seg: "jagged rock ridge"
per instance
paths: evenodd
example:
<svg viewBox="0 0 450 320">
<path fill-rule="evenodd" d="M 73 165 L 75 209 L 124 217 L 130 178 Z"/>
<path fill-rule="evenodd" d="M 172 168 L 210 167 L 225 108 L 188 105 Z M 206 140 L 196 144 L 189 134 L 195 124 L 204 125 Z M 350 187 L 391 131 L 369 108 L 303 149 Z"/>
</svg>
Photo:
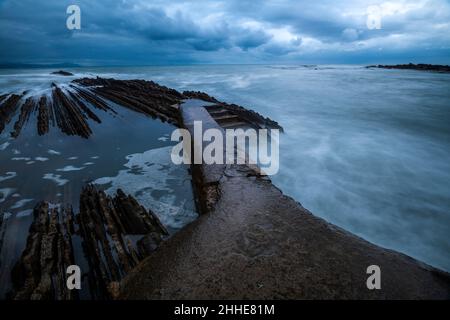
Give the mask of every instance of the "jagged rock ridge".
<svg viewBox="0 0 450 320">
<path fill-rule="evenodd" d="M 51 127 L 57 127 L 65 134 L 89 138 L 92 132 L 89 122 L 91 120 L 97 123 L 101 123 L 101 116 L 92 109 L 113 114 L 117 113 L 111 106 L 111 102 L 123 107 L 172 124 L 176 126 L 180 126 L 179 104 L 186 99 L 199 99 L 209 102 L 213 102 L 216 107 L 224 111 L 218 122 L 225 128 L 240 127 L 245 126 L 257 128 L 274 128 L 283 129 L 276 122 L 253 111 L 237 105 L 221 102 L 205 93 L 190 91 L 181 92 L 159 85 L 153 81 L 137 80 L 123 80 L 98 78 L 85 78 L 73 80 L 69 85 L 58 85 L 52 82 L 50 94 L 38 96 L 30 96 L 26 91 L 21 94 L 5 94 L 0 96 L 0 134 L 11 121 L 16 113 L 20 113 L 14 125 L 10 136 L 17 138 L 25 125 L 29 122 L 33 115 L 36 119 L 37 134 L 43 135 L 49 132 Z"/>
<path fill-rule="evenodd" d="M 33 222 L 30 228 L 25 249 L 12 271 L 12 281 L 14 289 L 10 294 L 10 298 L 20 300 L 70 300 L 79 298 L 77 290 L 68 290 L 66 285 L 67 277 L 66 270 L 69 265 L 82 265 L 75 259 L 73 238 L 80 237 L 84 254 L 89 266 L 89 270 L 82 270 L 83 274 L 87 274 L 91 299 L 113 299 L 118 291 L 118 282 L 140 261 L 156 248 L 168 233 L 155 214 L 141 206 L 133 197 L 125 195 L 119 188 L 115 197 L 107 196 L 103 191 L 99 191 L 92 185 L 88 185 L 82 191 L 80 198 L 80 212 L 76 216 L 70 206 L 53 206 L 46 202 L 38 203 L 33 212 Z"/>
</svg>

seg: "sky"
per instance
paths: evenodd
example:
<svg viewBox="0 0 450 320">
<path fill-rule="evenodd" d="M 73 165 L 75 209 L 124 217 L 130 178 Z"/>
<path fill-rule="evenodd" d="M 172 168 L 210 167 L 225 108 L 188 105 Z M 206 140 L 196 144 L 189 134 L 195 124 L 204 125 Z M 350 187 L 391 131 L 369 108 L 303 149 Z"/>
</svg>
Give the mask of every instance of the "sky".
<svg viewBox="0 0 450 320">
<path fill-rule="evenodd" d="M 55 0 L 0 0 L 0 63 L 75 63 L 88 66 L 107 65 L 235 64 L 258 64 L 262 63 L 299 64 L 339 63 L 350 64 L 395 63 L 431 63 L 450 64 L 450 0 L 399 0 L 395 1 L 357 0 L 338 1 L 330 0 L 303 1 L 297 0 L 199 0 L 195 1 L 167 0 L 83 0 L 79 1 Z M 66 12 L 68 5 L 78 5 L 81 12 L 81 30 L 69 30 L 65 23 L 69 16 Z"/>
</svg>

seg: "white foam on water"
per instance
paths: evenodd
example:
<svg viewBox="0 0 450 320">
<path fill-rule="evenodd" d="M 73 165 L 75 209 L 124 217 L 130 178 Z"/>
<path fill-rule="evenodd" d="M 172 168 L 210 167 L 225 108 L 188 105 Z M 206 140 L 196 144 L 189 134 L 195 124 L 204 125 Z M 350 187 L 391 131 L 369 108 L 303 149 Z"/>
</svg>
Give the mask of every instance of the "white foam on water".
<svg viewBox="0 0 450 320">
<path fill-rule="evenodd" d="M 43 161 L 48 161 L 49 159 L 50 158 L 42 157 L 35 157 L 34 160 L 36 161 L 45 162 Z"/>
<path fill-rule="evenodd" d="M 33 213 L 33 209 L 26 209 L 28 210 L 24 210 L 17 213 L 16 216 L 18 218 L 26 217 L 32 214 Z"/>
<path fill-rule="evenodd" d="M 85 167 L 77 167 L 70 165 L 64 167 L 63 168 L 57 169 L 55 170 L 57 171 L 62 172 L 79 171 L 85 169 Z"/>
<path fill-rule="evenodd" d="M 9 219 L 12 215 L 10 212 L 4 212 L 3 215 L 3 219 L 5 220 Z"/>
<path fill-rule="evenodd" d="M 61 152 L 56 151 L 51 149 L 50 148 L 47 152 L 52 155 L 61 155 Z"/>
<path fill-rule="evenodd" d="M 17 176 L 17 173 L 15 172 L 5 172 L 7 173 L 3 176 L 0 176 L 0 182 L 8 180 L 13 178 Z"/>
<path fill-rule="evenodd" d="M 87 166 L 95 164 L 94 162 L 87 162 L 83 164 L 83 166 Z"/>
<path fill-rule="evenodd" d="M 69 157 L 68 160 L 76 160 L 79 158 L 75 156 L 73 157 Z"/>
<path fill-rule="evenodd" d="M 29 161 L 32 159 L 29 157 L 14 157 L 10 159 L 13 161 Z"/>
<path fill-rule="evenodd" d="M 34 200 L 35 199 L 22 199 L 18 201 L 17 201 L 14 205 L 10 207 L 11 210 L 20 208 L 24 206 L 26 204 Z"/>
<path fill-rule="evenodd" d="M 0 151 L 2 151 L 6 150 L 6 148 L 11 144 L 8 142 L 6 142 L 0 145 Z"/>
<path fill-rule="evenodd" d="M 62 186 L 66 184 L 70 180 L 61 178 L 61 175 L 50 173 L 46 173 L 45 175 L 44 173 L 43 179 L 51 180 L 55 182 L 58 186 Z"/>
<path fill-rule="evenodd" d="M 12 194 L 15 190 L 16 189 L 10 188 L 0 188 L 0 203 L 4 202 L 10 194 Z"/>
<path fill-rule="evenodd" d="M 119 187 L 126 193 L 134 196 L 140 204 L 154 212 L 165 226 L 178 229 L 191 222 L 197 217 L 197 213 L 194 212 L 190 179 L 186 167 L 173 164 L 170 158 L 171 146 L 147 151 L 143 153 L 138 153 L 129 155 L 125 158 L 129 161 L 123 165 L 128 169 L 120 170 L 115 177 L 105 177 L 95 180 L 94 183 L 101 185 L 111 184 L 111 186 L 104 191 L 110 195 L 114 195 Z"/>
</svg>

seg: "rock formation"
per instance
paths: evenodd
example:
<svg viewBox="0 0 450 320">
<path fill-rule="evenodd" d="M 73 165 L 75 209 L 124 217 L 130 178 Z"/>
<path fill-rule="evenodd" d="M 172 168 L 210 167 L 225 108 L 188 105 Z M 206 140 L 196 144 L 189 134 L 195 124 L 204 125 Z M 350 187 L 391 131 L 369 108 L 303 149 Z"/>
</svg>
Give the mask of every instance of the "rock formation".
<svg viewBox="0 0 450 320">
<path fill-rule="evenodd" d="M 80 199 L 80 213 L 77 217 L 86 257 L 90 266 L 89 281 L 93 298 L 100 299 L 105 297 L 114 298 L 114 290 L 120 280 L 140 261 L 156 248 L 168 233 L 154 213 L 145 209 L 131 196 L 127 196 L 119 189 L 114 199 L 107 196 L 103 191 L 99 191 L 90 185 L 83 189 Z M 141 235 L 140 239 L 136 239 L 137 235 Z"/>
<path fill-rule="evenodd" d="M 29 231 L 26 247 L 19 261 L 14 267 L 12 273 L 12 281 L 15 289 L 12 295 L 14 299 L 21 300 L 48 300 L 50 299 L 65 300 L 76 298 L 77 290 L 68 290 L 66 284 L 66 268 L 74 263 L 73 249 L 71 239 L 74 228 L 73 223 L 73 214 L 70 207 L 64 208 L 51 207 L 47 202 L 41 202 L 35 208 L 33 213 L 34 219 Z"/>
<path fill-rule="evenodd" d="M 0 133 L 4 130 L 5 126 L 9 123 L 17 110 L 18 106 L 19 106 L 19 102 L 23 95 L 20 95 L 13 94 L 9 95 L 4 95 L 0 105 Z"/>
<path fill-rule="evenodd" d="M 91 299 L 113 299 L 116 295 L 119 281 L 140 261 L 159 246 L 168 233 L 155 214 L 141 206 L 133 197 L 125 195 L 119 188 L 114 198 L 108 196 L 102 191 L 97 190 L 94 186 L 88 185 L 82 191 L 80 198 L 80 212 L 75 215 L 70 207 L 55 206 L 45 202 L 38 203 L 33 212 L 33 222 L 30 228 L 25 250 L 12 271 L 12 280 L 14 289 L 10 294 L 11 299 L 24 300 L 70 300 L 79 298 L 77 290 L 68 290 L 66 285 L 67 277 L 66 270 L 69 265 L 82 265 L 75 258 L 74 236 L 80 238 L 85 258 L 88 262 L 89 270 L 82 270 L 87 276 Z"/>
<path fill-rule="evenodd" d="M 69 76 L 73 76 L 73 74 L 69 72 L 62 70 L 60 70 L 58 71 L 53 72 L 50 74 L 55 75 Z"/>
<path fill-rule="evenodd" d="M 225 128 L 232 128 L 234 124 L 258 128 L 275 128 L 282 129 L 276 122 L 257 113 L 240 106 L 219 101 L 205 93 L 186 91 L 182 93 L 151 81 L 139 80 L 123 80 L 96 78 L 75 79 L 69 86 L 62 87 L 52 83 L 50 95 L 34 96 L 28 96 L 13 94 L 7 94 L 0 96 L 0 134 L 15 114 L 20 109 L 20 114 L 10 135 L 14 138 L 18 137 L 22 129 L 28 122 L 33 114 L 37 117 L 37 129 L 39 136 L 48 133 L 51 127 L 57 127 L 64 133 L 68 135 L 76 135 L 88 139 L 92 133 L 88 120 L 101 123 L 101 114 L 94 113 L 93 109 L 114 114 L 117 112 L 112 108 L 112 102 L 117 105 L 178 126 L 180 125 L 178 106 L 184 99 L 201 99 L 208 102 L 213 102 L 216 107 L 225 111 L 228 118 L 221 121 Z"/>
</svg>

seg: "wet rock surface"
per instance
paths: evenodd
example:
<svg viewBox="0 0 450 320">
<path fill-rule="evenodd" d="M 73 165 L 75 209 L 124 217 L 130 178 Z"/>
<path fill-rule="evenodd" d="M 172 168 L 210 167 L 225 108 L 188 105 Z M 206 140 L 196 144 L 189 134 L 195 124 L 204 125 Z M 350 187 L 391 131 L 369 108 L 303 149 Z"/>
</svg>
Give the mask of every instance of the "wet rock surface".
<svg viewBox="0 0 450 320">
<path fill-rule="evenodd" d="M 205 93 L 197 91 L 184 91 L 183 95 L 188 98 L 201 100 L 213 103 L 213 105 L 206 107 L 207 111 L 211 114 L 212 118 L 217 121 L 220 126 L 225 129 L 230 129 L 246 127 L 259 128 L 269 128 L 283 130 L 283 129 L 277 122 L 265 117 L 254 111 L 235 104 L 230 104 L 218 101 L 217 99 Z"/>
<path fill-rule="evenodd" d="M 209 202 L 209 213 L 201 215 L 199 219 L 172 237 L 146 259 L 124 279 L 121 285 L 121 298 L 126 299 L 446 299 L 450 298 L 450 275 L 426 265 L 400 253 L 378 247 L 314 216 L 294 200 L 284 195 L 266 179 L 255 175 L 255 171 L 241 166 L 230 166 L 225 168 L 220 178 L 215 185 L 219 196 L 202 193 L 207 198 L 200 200 Z M 369 275 L 365 272 L 370 265 L 377 265 L 381 268 L 382 290 L 369 290 L 365 284 Z"/>
<path fill-rule="evenodd" d="M 11 294 L 11 298 L 19 300 L 47 300 L 52 299 L 65 300 L 74 299 L 77 295 L 77 290 L 68 290 L 66 283 L 66 271 L 67 267 L 74 264 L 73 249 L 71 239 L 71 232 L 73 232 L 73 213 L 71 208 L 50 208 L 49 203 L 43 202 L 36 206 L 33 213 L 34 219 L 29 231 L 26 247 L 19 261 L 14 267 L 12 271 L 12 281 L 15 289 Z"/>
<path fill-rule="evenodd" d="M 375 65 L 365 67 L 367 68 L 375 68 L 392 69 L 413 70 L 426 71 L 430 71 L 446 73 L 450 72 L 450 66 L 446 65 L 442 65 L 422 64 L 415 64 L 409 63 L 409 64 L 387 65 Z"/>
<path fill-rule="evenodd" d="M 397 252 L 385 249 L 372 244 L 314 216 L 297 202 L 285 195 L 254 167 L 246 165 L 193 165 L 192 170 L 194 187 L 202 215 L 194 222 L 173 236 L 142 262 L 121 282 L 121 299 L 446 299 L 450 298 L 450 275 Z M 381 268 L 382 290 L 369 290 L 365 284 L 369 275 L 365 272 L 370 265 L 377 265 Z M 189 130 L 193 130 L 193 121 L 204 118 L 207 114 L 204 108 L 189 110 L 182 108 L 184 124 Z M 210 126 L 219 126 L 211 119 L 205 122 Z"/>
<path fill-rule="evenodd" d="M 179 126 L 180 122 L 178 107 L 185 99 L 201 99 L 212 102 L 224 110 L 230 115 L 230 122 L 222 121 L 225 128 L 232 127 L 233 121 L 241 125 L 258 128 L 274 128 L 283 129 L 274 121 L 264 117 L 253 111 L 237 105 L 221 102 L 205 93 L 186 91 L 182 93 L 151 81 L 139 80 L 122 80 L 98 78 L 85 78 L 73 80 L 69 85 L 62 86 L 53 83 L 49 95 L 34 96 L 11 94 L 0 95 L 0 134 L 15 114 L 21 110 L 18 118 L 10 135 L 14 138 L 19 136 L 23 128 L 30 120 L 32 116 L 36 117 L 38 135 L 43 135 L 49 132 L 51 127 L 58 127 L 63 133 L 88 138 L 92 135 L 92 130 L 89 124 L 90 120 L 101 124 L 102 113 L 97 113 L 93 110 L 116 114 L 116 112 L 111 106 L 111 102 L 123 107 L 146 115 L 153 118 Z"/>
<path fill-rule="evenodd" d="M 11 95 L 4 96 L 3 100 L 1 101 L 0 108 L 0 133 L 4 130 L 5 126 L 9 123 L 17 110 L 19 106 L 19 102 L 22 97 L 22 95 L 11 94 Z"/>
<path fill-rule="evenodd" d="M 91 87 L 93 92 L 107 100 L 114 102 L 119 105 L 155 118 L 159 118 L 161 121 L 178 124 L 178 117 L 177 104 L 184 98 L 181 94 L 175 90 L 156 84 L 155 82 L 142 80 L 121 80 L 98 78 L 82 78 L 74 81 L 79 84 L 85 87 Z"/>
<path fill-rule="evenodd" d="M 45 202 L 38 203 L 33 212 L 33 221 L 29 231 L 26 247 L 21 257 L 13 269 L 12 274 L 13 291 L 9 294 L 9 298 L 19 300 L 70 300 L 79 298 L 78 290 L 68 290 L 66 285 L 67 277 L 67 267 L 71 265 L 84 265 L 75 259 L 75 238 L 81 239 L 82 250 L 89 266 L 88 270 L 82 270 L 89 284 L 89 295 L 91 299 L 115 299 L 119 282 L 140 261 L 159 246 L 168 233 L 154 213 L 145 209 L 132 197 L 126 195 L 119 189 L 114 197 L 109 197 L 102 191 L 97 190 L 94 186 L 89 185 L 84 188 L 80 197 L 80 212 L 75 215 L 70 207 L 55 206 Z"/>
<path fill-rule="evenodd" d="M 83 191 L 80 198 L 80 213 L 77 217 L 80 228 L 80 234 L 83 240 L 83 247 L 90 266 L 89 279 L 91 290 L 95 299 L 114 298 L 115 288 L 120 280 L 141 260 L 159 245 L 162 240 L 168 233 L 154 213 L 140 206 L 134 198 L 126 195 L 119 189 L 116 196 L 112 198 L 108 197 L 103 191 L 98 191 L 92 186 L 87 186 Z M 137 240 L 135 235 L 141 235 Z"/>
</svg>

